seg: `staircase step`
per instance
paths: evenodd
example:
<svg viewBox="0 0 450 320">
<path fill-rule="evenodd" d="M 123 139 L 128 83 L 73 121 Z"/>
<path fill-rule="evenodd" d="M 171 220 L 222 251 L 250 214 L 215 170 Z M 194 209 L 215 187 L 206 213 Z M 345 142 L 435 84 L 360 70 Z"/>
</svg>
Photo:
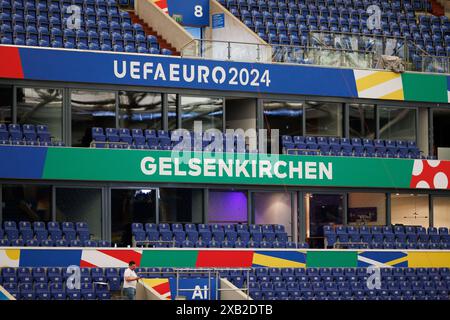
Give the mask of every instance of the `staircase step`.
<svg viewBox="0 0 450 320">
<path fill-rule="evenodd" d="M 132 10 L 131 10 L 129 11 L 128 11 L 130 15 L 132 23 L 137 23 L 143 26 L 144 31 L 145 35 L 151 35 L 156 37 L 160 46 L 161 49 L 167 49 L 172 51 L 172 55 L 179 56 L 180 54 L 170 43 L 155 31 L 146 23 Z"/>
<path fill-rule="evenodd" d="M 431 9 L 431 13 L 436 16 L 441 16 L 445 15 L 445 10 L 441 3 L 435 0 L 432 0 L 430 1 L 432 6 Z"/>
</svg>

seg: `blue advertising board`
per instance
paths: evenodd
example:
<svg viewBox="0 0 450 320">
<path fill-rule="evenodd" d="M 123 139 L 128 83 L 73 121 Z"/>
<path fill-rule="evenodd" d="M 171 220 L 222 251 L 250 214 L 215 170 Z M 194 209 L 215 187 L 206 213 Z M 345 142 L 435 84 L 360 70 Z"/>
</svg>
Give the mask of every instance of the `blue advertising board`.
<svg viewBox="0 0 450 320">
<path fill-rule="evenodd" d="M 225 26 L 225 17 L 224 13 L 220 13 L 218 14 L 213 14 L 212 17 L 212 28 L 215 29 L 224 28 Z"/>
<path fill-rule="evenodd" d="M 182 25 L 189 26 L 204 27 L 209 25 L 209 0 L 167 0 L 167 3 L 169 14 Z"/>
<path fill-rule="evenodd" d="M 62 50 L 0 46 L 0 57 L 5 51 L 5 56 L 18 56 L 18 61 L 4 70 L 0 68 L 0 78 L 11 78 L 33 80 L 109 84 L 154 87 L 179 88 L 205 90 L 213 90 L 241 92 L 310 95 L 337 97 L 358 97 L 353 70 L 349 69 L 326 68 L 310 66 L 235 62 L 195 59 L 150 55 L 127 54 L 121 53 L 105 53 L 71 50 Z M 13 69 L 14 73 L 9 72 Z"/>
<path fill-rule="evenodd" d="M 216 300 L 216 289 L 217 287 L 215 278 L 212 278 L 209 282 L 209 278 L 198 278 L 178 279 L 178 292 L 177 289 L 177 281 L 175 278 L 171 278 L 169 282 L 170 284 L 171 295 L 173 300 L 177 296 L 182 296 L 186 297 L 186 300 Z"/>
</svg>

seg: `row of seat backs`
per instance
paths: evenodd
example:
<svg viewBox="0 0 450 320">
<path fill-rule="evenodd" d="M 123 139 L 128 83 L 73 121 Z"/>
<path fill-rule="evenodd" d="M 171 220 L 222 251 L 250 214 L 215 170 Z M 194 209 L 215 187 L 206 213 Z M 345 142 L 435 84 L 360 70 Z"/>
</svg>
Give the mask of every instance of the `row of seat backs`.
<svg viewBox="0 0 450 320">
<path fill-rule="evenodd" d="M 74 239 L 69 240 L 67 239 L 44 239 L 40 240 L 36 239 L 27 239 L 19 238 L 14 240 L 6 239 L 0 239 L 0 247 L 8 247 L 6 246 L 21 247 L 25 246 L 28 247 L 75 247 L 100 247 L 104 248 L 111 247 L 111 242 L 106 240 L 86 240 L 82 239 L 78 240 Z"/>
<path fill-rule="evenodd" d="M 253 224 L 249 225 L 243 224 L 187 224 L 174 223 L 172 224 L 164 223 L 157 224 L 151 223 L 144 223 L 146 224 L 138 223 L 132 223 L 132 230 L 144 230 L 144 225 L 145 227 L 145 231 L 201 231 L 224 231 L 222 232 L 231 231 L 248 231 L 252 233 L 281 233 L 286 231 L 283 225 L 259 225 Z"/>
<path fill-rule="evenodd" d="M 282 249 L 286 248 L 290 249 L 294 249 L 298 248 L 303 249 L 309 248 L 309 245 L 306 243 L 298 243 L 287 241 L 251 241 L 227 241 L 229 240 L 221 241 L 208 241 L 198 240 L 195 242 L 189 240 L 179 241 L 170 241 L 166 242 L 160 241 L 150 241 L 143 240 L 139 241 L 136 241 L 136 247 L 145 247 L 168 248 L 172 247 L 195 248 L 275 248 Z"/>
<path fill-rule="evenodd" d="M 388 147 L 407 148 L 411 148 L 416 147 L 416 141 L 393 140 L 373 139 L 350 138 L 328 137 L 302 136 L 298 136 L 282 135 L 281 140 L 282 144 L 289 143 L 309 145 L 339 145 L 343 146 L 346 145 L 359 146 Z"/>
<path fill-rule="evenodd" d="M 22 139 L 31 140 L 37 140 L 38 138 L 42 141 L 50 141 L 51 136 L 47 125 L 37 125 L 37 126 L 30 124 L 25 124 L 21 126 L 20 124 L 11 124 L 5 125 L 7 124 L 0 123 L 0 140 L 24 140 Z"/>
<path fill-rule="evenodd" d="M 362 226 L 358 227 L 354 226 L 345 226 L 341 225 L 336 227 L 329 225 L 325 225 L 323 228 L 324 234 L 352 234 L 406 234 L 406 235 L 410 234 L 447 235 L 450 233 L 447 227 L 430 227 L 426 228 L 419 226 L 405 226 L 401 225 L 387 226 Z"/>
</svg>

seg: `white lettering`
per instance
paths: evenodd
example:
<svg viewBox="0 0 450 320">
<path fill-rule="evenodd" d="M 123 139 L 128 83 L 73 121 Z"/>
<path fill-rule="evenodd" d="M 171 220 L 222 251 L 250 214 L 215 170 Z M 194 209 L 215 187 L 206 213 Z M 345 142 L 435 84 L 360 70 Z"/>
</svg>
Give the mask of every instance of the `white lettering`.
<svg viewBox="0 0 450 320">
<path fill-rule="evenodd" d="M 215 167 L 216 160 L 214 159 L 204 159 L 204 176 L 214 177 L 215 175 L 215 171 L 216 165 Z"/>
<path fill-rule="evenodd" d="M 293 162 L 289 162 L 289 178 L 292 179 L 294 178 L 294 173 L 297 173 L 298 179 L 302 179 L 302 162 L 298 162 L 298 167 L 294 167 L 294 163 Z"/>
<path fill-rule="evenodd" d="M 272 166 L 270 161 L 266 160 L 261 160 L 260 163 L 259 177 L 262 178 L 265 176 L 272 178 L 271 168 Z"/>
<path fill-rule="evenodd" d="M 180 169 L 180 165 L 179 160 L 180 159 L 176 158 L 174 160 L 175 173 L 174 171 L 175 176 L 186 176 L 186 172 L 185 171 L 181 171 Z"/>
<path fill-rule="evenodd" d="M 156 168 L 155 163 L 154 165 L 155 159 L 152 157 L 144 157 L 141 161 L 141 171 L 146 175 L 152 175 L 156 172 Z"/>
<path fill-rule="evenodd" d="M 207 66 L 198 66 L 198 83 L 208 83 L 209 69 Z"/>
<path fill-rule="evenodd" d="M 220 67 L 215 67 L 213 70 L 212 74 L 212 78 L 215 83 L 221 84 L 225 82 L 226 74 L 224 68 Z M 218 78 L 218 75 L 217 75 L 220 71 L 220 78 Z"/>
<path fill-rule="evenodd" d="M 126 61 L 122 61 L 122 72 L 120 72 L 116 69 L 118 69 L 118 61 L 116 60 L 114 60 L 114 73 L 116 77 L 120 79 L 125 77 L 126 73 Z"/>
<path fill-rule="evenodd" d="M 158 63 L 160 64 L 157 64 L 156 73 L 155 71 L 154 79 L 155 81 L 159 79 L 157 78 L 161 78 L 161 80 L 166 81 L 166 78 L 162 64 Z"/>
<path fill-rule="evenodd" d="M 188 67 L 187 65 L 183 65 L 183 77 L 184 81 L 189 82 L 193 82 L 195 77 L 195 70 L 193 65 L 190 66 L 190 73 L 188 76 Z"/>
<path fill-rule="evenodd" d="M 240 177 L 241 173 L 246 177 L 249 177 L 249 173 L 247 172 L 246 168 L 245 168 L 249 161 L 248 160 L 244 160 L 241 165 L 241 163 L 240 160 L 236 160 L 236 177 Z"/>
<path fill-rule="evenodd" d="M 143 66 L 143 76 L 146 81 L 148 77 L 151 73 L 153 73 L 153 63 L 151 62 L 145 62 Z"/>
<path fill-rule="evenodd" d="M 136 61 L 132 61 L 130 64 L 130 72 L 131 78 L 136 79 L 140 79 L 140 62 Z"/>
<path fill-rule="evenodd" d="M 315 162 L 306 162 L 305 165 L 305 178 L 308 179 L 317 179 L 317 163 Z"/>
<path fill-rule="evenodd" d="M 160 168 L 159 169 L 159 174 L 163 176 L 168 176 L 172 175 L 171 172 L 171 165 L 172 159 L 170 158 L 160 158 L 159 161 Z"/>
<path fill-rule="evenodd" d="M 327 163 L 327 166 L 325 166 L 325 164 L 321 162 L 319 164 L 319 179 L 323 179 L 324 174 L 328 180 L 332 180 L 333 178 L 333 167 L 331 162 Z"/>
<path fill-rule="evenodd" d="M 282 179 L 286 178 L 287 174 L 285 173 L 281 173 L 280 170 L 280 166 L 284 167 L 285 168 L 287 164 L 286 163 L 285 161 L 276 161 L 274 165 L 274 173 L 276 177 Z"/>
<path fill-rule="evenodd" d="M 180 77 L 179 76 L 180 72 L 179 71 L 180 65 L 178 64 L 170 64 L 170 81 L 180 81 Z"/>
<path fill-rule="evenodd" d="M 190 175 L 195 177 L 201 175 L 201 169 L 200 165 L 201 163 L 200 159 L 196 158 L 191 158 L 188 164 L 190 169 L 189 174 Z"/>
</svg>

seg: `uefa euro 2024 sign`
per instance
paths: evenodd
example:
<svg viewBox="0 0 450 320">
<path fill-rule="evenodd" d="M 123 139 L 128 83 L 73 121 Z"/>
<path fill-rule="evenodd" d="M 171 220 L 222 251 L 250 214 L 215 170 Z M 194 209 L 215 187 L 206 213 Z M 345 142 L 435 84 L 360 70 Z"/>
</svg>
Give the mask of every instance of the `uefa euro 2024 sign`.
<svg viewBox="0 0 450 320">
<path fill-rule="evenodd" d="M 175 19 L 179 23 L 185 26 L 202 27 L 209 26 L 209 16 L 210 12 L 209 5 L 209 0 L 167 0 L 167 4 L 169 15 Z"/>
</svg>

